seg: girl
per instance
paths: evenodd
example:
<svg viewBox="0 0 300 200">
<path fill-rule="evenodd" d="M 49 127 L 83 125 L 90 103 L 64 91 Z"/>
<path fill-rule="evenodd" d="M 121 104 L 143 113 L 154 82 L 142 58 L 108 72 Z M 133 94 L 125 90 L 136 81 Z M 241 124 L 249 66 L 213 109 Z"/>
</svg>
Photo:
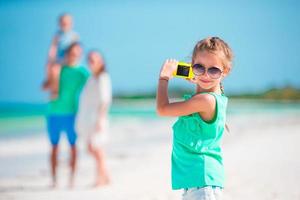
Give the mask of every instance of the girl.
<svg viewBox="0 0 300 200">
<path fill-rule="evenodd" d="M 224 130 L 226 114 L 227 98 L 224 94 L 221 84 L 222 79 L 227 76 L 231 69 L 233 54 L 230 48 L 224 41 L 217 37 L 209 37 L 198 42 L 194 49 L 192 59 L 192 69 L 195 77 L 190 82 L 196 84 L 196 93 L 191 95 L 185 95 L 185 101 L 172 103 L 169 103 L 167 88 L 168 88 L 168 82 L 172 77 L 172 73 L 176 70 L 178 61 L 171 59 L 166 61 L 161 68 L 157 93 L 157 111 L 160 116 L 178 116 L 179 118 L 173 126 L 172 174 L 172 189 L 184 189 L 183 200 L 189 200 L 193 199 L 202 200 L 217 200 L 221 199 L 222 188 L 224 187 L 224 173 L 221 149 L 220 144 Z"/>
<path fill-rule="evenodd" d="M 82 95 L 81 95 L 79 111 L 77 122 L 77 126 L 78 130 L 81 135 L 87 136 L 87 143 L 88 149 L 91 154 L 94 158 L 96 162 L 96 178 L 95 187 L 108 184 L 109 182 L 109 178 L 105 162 L 103 146 L 107 139 L 108 120 L 107 117 L 108 112 L 112 97 L 111 88 L 111 83 L 110 78 L 106 70 L 104 61 L 101 55 L 97 51 L 93 51 L 89 53 L 88 58 L 89 65 L 92 75 L 84 88 Z"/>
<path fill-rule="evenodd" d="M 66 132 L 67 138 L 69 142 L 70 146 L 70 181 L 69 183 L 70 187 L 73 187 L 75 171 L 76 171 L 77 155 L 76 140 L 77 142 L 77 134 L 75 130 L 75 116 L 77 111 L 78 103 L 78 98 L 81 91 L 89 75 L 88 71 L 82 66 L 78 65 L 82 53 L 82 49 L 79 43 L 73 43 L 66 51 L 65 59 L 65 63 L 63 64 L 59 78 L 59 89 L 57 98 L 50 101 L 47 119 L 48 136 L 52 145 L 51 156 L 51 160 L 52 184 L 54 188 L 56 185 L 56 175 L 58 151 L 58 146 L 60 138 L 61 132 Z"/>
</svg>

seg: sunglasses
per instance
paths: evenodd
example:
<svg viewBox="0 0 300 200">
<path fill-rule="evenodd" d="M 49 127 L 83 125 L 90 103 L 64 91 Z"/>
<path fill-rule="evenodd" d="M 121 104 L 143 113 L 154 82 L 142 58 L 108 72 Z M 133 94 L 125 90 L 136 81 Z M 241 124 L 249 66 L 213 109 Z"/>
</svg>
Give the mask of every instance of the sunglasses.
<svg viewBox="0 0 300 200">
<path fill-rule="evenodd" d="M 199 64 L 194 64 L 192 67 L 193 73 L 198 76 L 206 74 L 205 73 L 205 72 L 207 73 L 209 77 L 213 79 L 217 79 L 220 78 L 221 75 L 223 71 L 217 67 L 212 66 L 214 67 L 205 68 L 203 65 Z"/>
</svg>

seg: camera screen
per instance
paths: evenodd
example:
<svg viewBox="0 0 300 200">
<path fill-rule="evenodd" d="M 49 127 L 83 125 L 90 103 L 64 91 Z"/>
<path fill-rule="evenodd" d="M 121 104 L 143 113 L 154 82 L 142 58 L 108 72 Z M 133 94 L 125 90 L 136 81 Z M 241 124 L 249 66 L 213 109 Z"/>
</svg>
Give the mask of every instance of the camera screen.
<svg viewBox="0 0 300 200">
<path fill-rule="evenodd" d="M 178 65 L 177 72 L 176 74 L 182 76 L 187 76 L 188 78 L 190 67 L 186 66 Z"/>
</svg>

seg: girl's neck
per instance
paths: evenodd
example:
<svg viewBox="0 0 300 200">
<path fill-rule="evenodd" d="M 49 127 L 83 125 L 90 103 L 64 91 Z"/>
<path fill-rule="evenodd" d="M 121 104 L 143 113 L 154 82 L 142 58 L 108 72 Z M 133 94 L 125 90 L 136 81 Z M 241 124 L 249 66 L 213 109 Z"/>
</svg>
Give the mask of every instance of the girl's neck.
<svg viewBox="0 0 300 200">
<path fill-rule="evenodd" d="M 222 94 L 222 93 L 221 89 L 219 85 L 215 87 L 211 88 L 207 90 L 202 88 L 198 85 L 196 87 L 196 93 L 207 92 L 212 92 L 218 94 Z"/>
</svg>

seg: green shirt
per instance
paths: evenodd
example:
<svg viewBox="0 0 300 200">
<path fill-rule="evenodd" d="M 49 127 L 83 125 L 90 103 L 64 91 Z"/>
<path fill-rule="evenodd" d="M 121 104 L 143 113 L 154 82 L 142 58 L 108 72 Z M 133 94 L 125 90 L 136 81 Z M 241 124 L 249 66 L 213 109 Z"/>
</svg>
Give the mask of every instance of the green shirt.
<svg viewBox="0 0 300 200">
<path fill-rule="evenodd" d="M 63 66 L 61 70 L 59 82 L 59 90 L 57 99 L 53 100 L 49 102 L 48 113 L 49 115 L 56 114 L 63 114 L 61 115 L 70 114 L 74 114 L 77 112 L 79 96 L 82 89 L 89 75 L 89 72 L 84 67 L 80 66 Z"/>
<path fill-rule="evenodd" d="M 172 188 L 175 189 L 210 186 L 215 186 L 224 187 L 224 171 L 220 144 L 223 134 L 225 125 L 226 109 L 228 100 L 226 96 L 213 93 L 208 93 L 215 97 L 216 101 L 216 109 L 214 118 L 209 122 L 205 122 L 197 112 L 190 115 L 179 117 L 173 126 L 173 139 L 172 162 Z M 192 95 L 185 95 L 184 97 L 186 100 L 192 97 Z"/>
</svg>

